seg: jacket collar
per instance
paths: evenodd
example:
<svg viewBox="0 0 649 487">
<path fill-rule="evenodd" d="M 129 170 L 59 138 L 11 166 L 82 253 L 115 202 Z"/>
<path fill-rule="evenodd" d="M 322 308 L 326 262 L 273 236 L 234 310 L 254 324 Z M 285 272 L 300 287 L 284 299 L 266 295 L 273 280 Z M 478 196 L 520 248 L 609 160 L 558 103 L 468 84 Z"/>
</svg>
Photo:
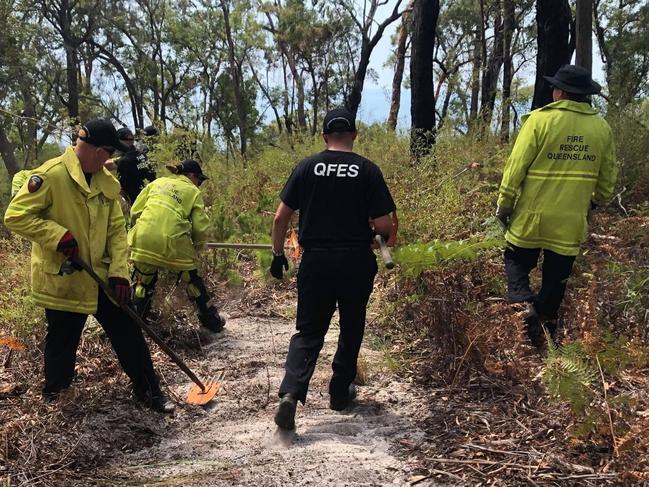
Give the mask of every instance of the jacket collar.
<svg viewBox="0 0 649 487">
<path fill-rule="evenodd" d="M 560 100 L 549 104 L 541 108 L 541 110 L 545 110 L 556 109 L 566 110 L 589 115 L 595 115 L 599 113 L 594 109 L 587 103 L 578 102 L 570 100 Z"/>
<path fill-rule="evenodd" d="M 61 157 L 70 176 L 77 184 L 82 192 L 88 197 L 96 196 L 97 194 L 102 193 L 109 199 L 115 199 L 119 195 L 121 187 L 118 181 L 104 168 L 99 172 L 93 175 L 90 186 L 87 183 L 78 158 L 72 146 L 69 146 Z"/>
<path fill-rule="evenodd" d="M 171 174 L 166 177 L 168 177 L 174 179 L 180 180 L 193 186 L 195 186 L 193 182 L 184 174 Z"/>
</svg>

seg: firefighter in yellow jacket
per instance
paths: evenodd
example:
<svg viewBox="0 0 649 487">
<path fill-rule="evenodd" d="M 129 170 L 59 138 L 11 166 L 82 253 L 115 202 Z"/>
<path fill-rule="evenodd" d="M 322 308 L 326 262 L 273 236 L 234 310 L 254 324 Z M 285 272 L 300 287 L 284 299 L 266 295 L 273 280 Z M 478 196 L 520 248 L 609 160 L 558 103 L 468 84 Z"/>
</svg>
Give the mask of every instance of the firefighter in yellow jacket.
<svg viewBox="0 0 649 487">
<path fill-rule="evenodd" d="M 160 268 L 179 273 L 177 277 L 185 283 L 188 296 L 198 307 L 198 317 L 202 325 L 213 332 L 218 332 L 223 329 L 225 321 L 219 314 L 216 305 L 211 302 L 211 298 L 197 270 L 197 252 L 206 242 L 209 221 L 205 212 L 203 200 L 199 187 L 207 179 L 198 163 L 193 160 L 187 160 L 176 166 L 166 166 L 173 174 L 159 178 L 147 185 L 137 198 L 131 209 L 131 229 L 128 235 L 128 242 L 131 249 L 131 258 L 134 263 L 134 305 L 141 316 L 145 317 L 149 309 Z"/>
<path fill-rule="evenodd" d="M 32 293 L 36 304 L 44 307 L 48 325 L 44 351 L 45 371 L 44 398 L 55 398 L 72 383 L 78 345 L 88 314 L 93 314 L 106 332 L 124 370 L 131 380 L 136 398 L 154 409 L 170 413 L 174 407 L 161 393 L 148 348 L 140 329 L 98 286 L 86 272 L 61 272 L 66 260 L 77 257 L 88 263 L 101 278 L 107 281 L 121 303 L 130 301 L 130 284 L 128 278 L 126 235 L 123 216 L 118 201 L 120 185 L 103 167 L 105 160 L 117 149 L 122 149 L 115 128 L 109 120 L 91 120 L 81 128 L 76 147 L 69 147 L 64 154 L 48 161 L 33 171 L 11 202 L 5 214 L 5 224 L 11 230 L 33 242 L 31 264 Z"/>
<path fill-rule="evenodd" d="M 616 176 L 615 151 L 612 133 L 608 124 L 590 105 L 589 95 L 600 93 L 601 88 L 591 77 L 588 71 L 578 66 L 566 65 L 559 69 L 554 77 L 544 77 L 553 86 L 553 102 L 524 116 L 523 124 L 505 168 L 499 192 L 497 216 L 506 229 L 505 267 L 508 279 L 508 302 L 529 302 L 524 318 L 531 341 L 538 347 L 544 343 L 542 325 L 554 336 L 557 325 L 558 311 L 564 296 L 567 281 L 575 259 L 586 236 L 588 215 L 591 210 L 608 202 L 613 193 Z M 542 285 L 537 295 L 530 288 L 529 273 L 536 265 L 543 250 Z"/>
</svg>

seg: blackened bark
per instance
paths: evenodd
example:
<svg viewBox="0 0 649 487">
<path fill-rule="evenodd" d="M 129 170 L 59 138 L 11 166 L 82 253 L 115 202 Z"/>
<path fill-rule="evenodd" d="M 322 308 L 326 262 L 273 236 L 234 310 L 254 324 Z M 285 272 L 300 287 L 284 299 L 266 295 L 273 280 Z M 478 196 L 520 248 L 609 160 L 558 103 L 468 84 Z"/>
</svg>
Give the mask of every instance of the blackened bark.
<svg viewBox="0 0 649 487">
<path fill-rule="evenodd" d="M 395 70 L 392 85 L 392 92 L 390 109 L 387 124 L 390 130 L 396 130 L 398 115 L 400 108 L 401 88 L 405 64 L 406 50 L 408 34 L 409 30 L 408 25 L 408 15 L 406 12 L 402 18 L 402 23 L 400 28 L 396 51 L 396 55 Z"/>
<path fill-rule="evenodd" d="M 435 141 L 435 105 L 433 75 L 433 56 L 436 30 L 440 7 L 439 0 L 415 0 L 412 13 L 411 54 L 410 68 L 412 101 L 411 106 L 411 153 L 416 158 L 429 153 Z"/>
<path fill-rule="evenodd" d="M 0 156 L 2 156 L 3 161 L 11 180 L 14 174 L 20 170 L 18 163 L 15 156 L 15 149 L 13 145 L 8 138 L 7 134 L 3 126 L 0 124 Z"/>
<path fill-rule="evenodd" d="M 233 84 L 234 97 L 237 111 L 237 118 L 240 140 L 240 154 L 245 157 L 247 149 L 247 115 L 243 97 L 244 96 L 243 75 L 241 65 L 236 58 L 235 53 L 235 47 L 229 20 L 230 13 L 229 6 L 222 0 L 221 4 L 223 15 L 228 52 L 230 73 Z"/>
<path fill-rule="evenodd" d="M 543 76 L 553 76 L 561 66 L 570 62 L 575 44 L 571 43 L 572 16 L 568 0 L 538 0 L 536 6 L 537 38 L 538 47 L 536 77 L 534 95 L 532 103 L 532 110 L 546 105 L 552 101 L 552 90 L 549 84 L 544 80 Z"/>
<path fill-rule="evenodd" d="M 511 47 L 512 35 L 514 30 L 515 14 L 515 9 L 513 0 L 503 0 L 504 38 L 503 36 L 504 52 L 503 77 L 502 102 L 502 121 L 500 133 L 500 138 L 503 143 L 509 141 L 511 84 L 513 75 L 512 68 L 512 58 Z"/>
<path fill-rule="evenodd" d="M 576 0 L 576 56 L 575 63 L 583 67 L 589 71 L 592 71 L 592 43 L 593 9 L 593 0 Z"/>
<path fill-rule="evenodd" d="M 498 81 L 501 68 L 503 64 L 504 56 L 503 29 L 503 22 L 500 5 L 496 5 L 496 11 L 494 23 L 494 40 L 491 52 L 488 59 L 482 85 L 482 97 L 481 112 L 482 124 L 481 129 L 485 130 L 490 126 L 496 99 Z"/>
<path fill-rule="evenodd" d="M 470 102 L 469 121 L 474 122 L 477 117 L 479 104 L 480 90 L 481 83 L 482 57 L 481 43 L 482 41 L 482 36 L 479 32 L 476 36 L 473 54 L 472 76 L 471 81 L 471 95 Z M 483 31 L 481 27 L 478 27 L 479 31 Z"/>
<path fill-rule="evenodd" d="M 364 83 L 372 52 L 382 37 L 387 27 L 392 23 L 400 18 L 402 14 L 399 10 L 402 0 L 397 0 L 393 7 L 392 13 L 382 22 L 377 26 L 374 34 L 370 38 L 370 31 L 375 22 L 374 19 L 379 3 L 374 0 L 370 8 L 370 12 L 367 17 L 361 21 L 354 19 L 357 24 L 361 26 L 361 34 L 362 38 L 360 58 L 354 75 L 354 79 L 349 93 L 345 98 L 346 107 L 353 113 L 356 114 L 360 105 Z"/>
</svg>

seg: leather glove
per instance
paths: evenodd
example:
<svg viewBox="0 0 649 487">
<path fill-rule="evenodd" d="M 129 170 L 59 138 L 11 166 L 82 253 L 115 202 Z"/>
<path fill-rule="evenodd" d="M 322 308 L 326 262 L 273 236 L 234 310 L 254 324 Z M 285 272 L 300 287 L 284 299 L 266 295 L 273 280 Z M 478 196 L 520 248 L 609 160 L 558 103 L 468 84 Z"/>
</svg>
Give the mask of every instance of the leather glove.
<svg viewBox="0 0 649 487">
<path fill-rule="evenodd" d="M 112 290 L 115 297 L 119 305 L 128 305 L 131 300 L 131 289 L 129 281 L 127 279 L 119 277 L 110 277 L 108 280 L 109 285 Z"/>
<path fill-rule="evenodd" d="M 509 227 L 511 216 L 513 213 L 513 209 L 504 207 L 498 207 L 496 213 L 496 217 L 499 221 L 503 229 L 505 230 Z"/>
<path fill-rule="evenodd" d="M 289 267 L 288 262 L 285 255 L 283 253 L 280 255 L 274 255 L 270 268 L 271 275 L 277 279 L 283 279 L 283 270 L 288 271 Z"/>
<path fill-rule="evenodd" d="M 58 244 L 56 250 L 62 253 L 67 257 L 71 259 L 78 257 L 79 253 L 79 249 L 78 244 L 76 240 L 70 232 L 71 231 L 66 231 L 66 232 L 61 239 Z"/>
</svg>

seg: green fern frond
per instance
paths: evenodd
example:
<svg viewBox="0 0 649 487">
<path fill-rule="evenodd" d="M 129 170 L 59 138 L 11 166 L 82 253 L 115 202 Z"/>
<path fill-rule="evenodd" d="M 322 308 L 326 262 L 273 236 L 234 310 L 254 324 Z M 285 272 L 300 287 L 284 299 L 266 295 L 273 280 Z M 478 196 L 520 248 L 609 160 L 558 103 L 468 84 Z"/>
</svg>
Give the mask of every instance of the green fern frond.
<svg viewBox="0 0 649 487">
<path fill-rule="evenodd" d="M 477 257 L 479 251 L 494 248 L 502 247 L 504 243 L 502 239 L 495 239 L 492 238 L 484 240 L 473 240 L 445 241 L 435 240 L 429 243 L 424 243 L 412 244 L 401 247 L 396 250 L 393 255 L 395 262 L 399 263 L 403 272 L 407 275 L 415 277 L 425 270 L 432 269 L 445 262 L 449 262 L 461 260 L 471 261 Z"/>
<path fill-rule="evenodd" d="M 581 413 L 590 402 L 593 395 L 592 386 L 597 376 L 596 370 L 590 365 L 584 350 L 580 343 L 574 342 L 558 348 L 553 344 L 549 346 L 548 355 L 545 361 L 545 367 L 542 374 L 543 381 L 551 396 L 561 399 L 569 403 L 575 413 Z"/>
</svg>

